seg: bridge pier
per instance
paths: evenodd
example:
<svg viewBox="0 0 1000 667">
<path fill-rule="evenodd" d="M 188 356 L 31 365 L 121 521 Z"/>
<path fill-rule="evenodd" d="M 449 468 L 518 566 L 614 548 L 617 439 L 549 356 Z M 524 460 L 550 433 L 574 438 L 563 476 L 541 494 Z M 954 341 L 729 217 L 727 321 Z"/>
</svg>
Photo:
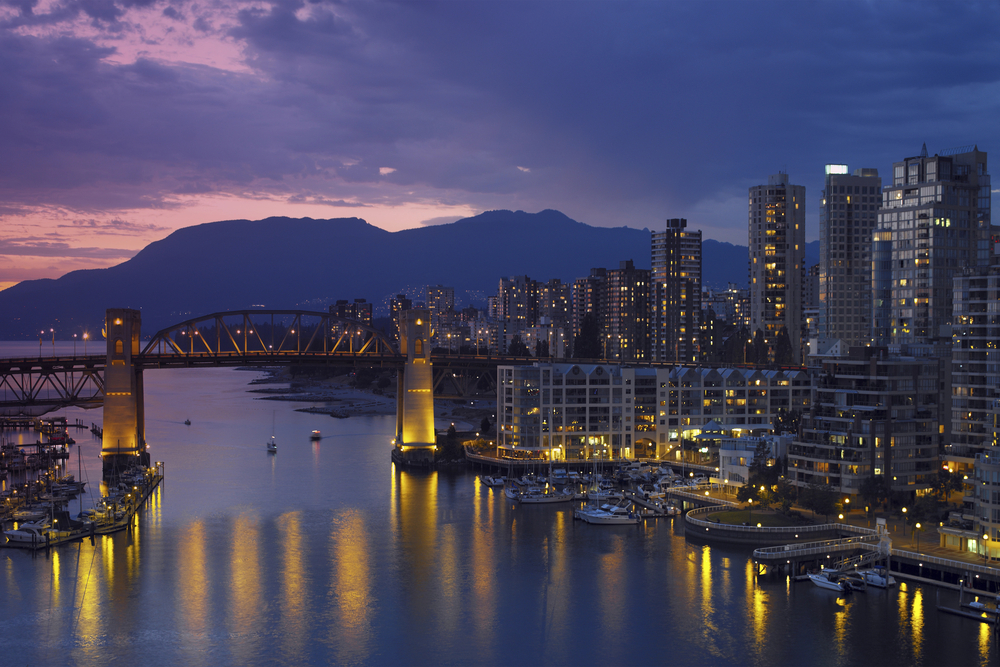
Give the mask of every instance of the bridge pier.
<svg viewBox="0 0 1000 667">
<path fill-rule="evenodd" d="M 141 312 L 137 310 L 127 309 L 107 309 L 104 333 L 107 341 L 107 355 L 104 382 L 104 393 L 102 451 L 102 463 L 104 477 L 112 476 L 134 462 L 148 466 L 149 458 L 144 437 L 143 393 L 142 371 L 133 364 L 133 359 L 140 351 Z"/>
<path fill-rule="evenodd" d="M 434 426 L 434 408 L 430 337 L 430 311 L 426 309 L 412 309 L 400 312 L 399 332 L 400 336 L 400 352 L 406 355 L 405 364 L 399 372 L 397 400 L 397 426 L 392 459 L 404 465 L 433 466 L 436 445 L 436 438 Z"/>
</svg>

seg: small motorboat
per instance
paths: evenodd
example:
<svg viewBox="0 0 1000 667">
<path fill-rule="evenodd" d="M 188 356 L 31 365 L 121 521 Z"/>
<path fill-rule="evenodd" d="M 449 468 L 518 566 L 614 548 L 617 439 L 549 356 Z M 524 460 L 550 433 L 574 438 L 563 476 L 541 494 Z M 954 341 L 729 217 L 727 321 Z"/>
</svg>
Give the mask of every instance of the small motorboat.
<svg viewBox="0 0 1000 667">
<path fill-rule="evenodd" d="M 190 419 L 186 419 L 184 422 L 184 424 L 189 426 L 191 425 L 191 421 Z"/>
<path fill-rule="evenodd" d="M 838 573 L 834 571 L 823 570 L 815 574 L 811 573 L 807 575 L 813 583 L 818 587 L 843 593 L 849 593 L 853 590 L 849 583 Z"/>
<path fill-rule="evenodd" d="M 504 478 L 499 476 L 485 475 L 480 475 L 479 477 L 482 484 L 489 487 L 500 487 L 504 486 L 505 482 Z"/>
<path fill-rule="evenodd" d="M 635 525 L 641 523 L 642 517 L 631 510 L 631 501 L 623 500 L 614 505 L 605 504 L 600 507 L 586 507 L 575 510 L 574 517 L 590 524 L 607 525 L 617 525 L 626 524 Z"/>
<path fill-rule="evenodd" d="M 313 430 L 310 435 L 311 440 L 319 440 L 322 438 L 321 431 L 319 430 Z"/>
<path fill-rule="evenodd" d="M 864 578 L 865 582 L 869 585 L 881 588 L 893 586 L 896 584 L 894 577 L 888 574 L 884 566 L 875 566 L 874 568 L 857 570 L 857 573 Z"/>
<path fill-rule="evenodd" d="M 276 453 L 277 449 L 276 441 L 274 436 L 272 434 L 271 440 L 267 444 L 267 451 L 270 453 Z"/>
</svg>

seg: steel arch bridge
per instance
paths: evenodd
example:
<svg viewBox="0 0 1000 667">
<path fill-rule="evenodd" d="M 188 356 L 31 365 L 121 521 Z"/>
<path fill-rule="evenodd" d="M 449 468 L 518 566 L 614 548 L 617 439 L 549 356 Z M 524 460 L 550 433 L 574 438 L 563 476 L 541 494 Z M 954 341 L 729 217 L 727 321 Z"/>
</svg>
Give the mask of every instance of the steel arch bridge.
<svg viewBox="0 0 1000 667">
<path fill-rule="evenodd" d="M 395 344 L 383 333 L 361 322 L 319 311 L 277 310 L 270 311 L 242 310 L 215 313 L 184 321 L 157 332 L 138 355 L 136 362 L 143 367 L 174 365 L 169 362 L 187 362 L 180 365 L 191 365 L 195 362 L 224 364 L 234 360 L 267 357 L 277 361 L 287 357 L 308 358 L 368 357 L 399 358 L 399 353 Z"/>
</svg>

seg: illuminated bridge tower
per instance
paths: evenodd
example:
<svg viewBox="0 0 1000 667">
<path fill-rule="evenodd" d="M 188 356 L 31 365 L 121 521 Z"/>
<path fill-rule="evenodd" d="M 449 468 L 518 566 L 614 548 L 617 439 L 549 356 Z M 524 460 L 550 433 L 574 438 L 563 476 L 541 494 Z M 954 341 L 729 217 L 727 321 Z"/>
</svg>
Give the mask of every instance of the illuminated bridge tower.
<svg viewBox="0 0 1000 667">
<path fill-rule="evenodd" d="M 132 462 L 149 464 L 144 437 L 143 389 L 141 369 L 133 367 L 133 358 L 139 353 L 141 317 L 140 311 L 129 309 L 107 309 L 106 314 L 105 333 L 107 341 L 107 356 L 105 373 L 102 451 L 103 470 L 106 476 L 118 469 L 122 469 Z"/>
<path fill-rule="evenodd" d="M 400 351 L 406 355 L 405 365 L 398 375 L 396 446 L 393 453 L 393 459 L 405 464 L 428 465 L 433 462 L 436 443 L 434 423 L 433 381 L 430 356 L 431 348 L 430 311 L 426 309 L 413 309 L 400 312 L 399 330 L 400 342 Z"/>
</svg>

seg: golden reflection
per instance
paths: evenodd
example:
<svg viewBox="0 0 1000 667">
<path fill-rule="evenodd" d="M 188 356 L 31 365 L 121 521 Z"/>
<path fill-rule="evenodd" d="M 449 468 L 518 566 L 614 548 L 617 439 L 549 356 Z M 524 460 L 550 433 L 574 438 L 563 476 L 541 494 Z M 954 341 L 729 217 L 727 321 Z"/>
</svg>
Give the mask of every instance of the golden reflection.
<svg viewBox="0 0 1000 667">
<path fill-rule="evenodd" d="M 846 657 L 847 651 L 846 637 L 848 628 L 848 612 L 845 601 L 842 597 L 838 596 L 836 600 L 837 609 L 834 614 L 834 644 L 838 655 L 842 661 Z"/>
<path fill-rule="evenodd" d="M 181 618 L 188 635 L 197 636 L 205 631 L 206 623 L 206 605 L 209 586 L 207 579 L 205 533 L 203 521 L 199 519 L 190 523 L 180 537 L 180 561 L 184 564 L 182 571 L 183 580 L 177 582 L 176 589 L 178 607 L 183 611 Z"/>
<path fill-rule="evenodd" d="M 469 639 L 475 643 L 473 651 L 483 655 L 488 653 L 493 642 L 491 634 L 496 627 L 496 599 L 498 591 L 496 572 L 496 547 L 491 529 L 493 525 L 496 499 L 492 492 L 487 495 L 483 492 L 484 487 L 480 484 L 473 496 L 473 528 L 471 536 L 471 561 L 474 565 L 471 569 L 472 604 L 469 612 L 472 617 L 475 631 Z"/>
<path fill-rule="evenodd" d="M 764 589 L 757 585 L 755 563 L 748 561 L 746 573 L 747 589 L 747 599 L 749 604 L 750 624 L 753 642 L 758 654 L 764 649 L 766 634 L 766 625 L 768 618 L 768 611 L 769 597 Z"/>
<path fill-rule="evenodd" d="M 923 590 L 919 587 L 915 586 L 910 607 L 910 626 L 912 630 L 913 642 L 913 656 L 912 660 L 915 664 L 920 662 L 923 642 Z"/>
<path fill-rule="evenodd" d="M 60 550 L 56 549 L 50 549 L 51 555 L 51 586 L 50 597 L 53 607 L 58 607 L 59 603 L 59 598 L 61 578 L 61 563 Z"/>
<path fill-rule="evenodd" d="M 262 570 L 259 562 L 260 528 L 258 518 L 245 512 L 236 518 L 233 529 L 230 567 L 231 577 L 230 589 L 232 598 L 230 631 L 239 635 L 248 635 L 258 631 L 260 618 Z M 236 642 L 237 652 L 247 651 L 246 655 L 237 655 L 235 662 L 246 665 L 260 657 L 255 653 L 249 653 L 255 649 L 250 642 Z"/>
<path fill-rule="evenodd" d="M 76 650 L 87 658 L 78 662 L 94 664 L 102 664 L 108 658 L 94 639 L 104 629 L 100 613 L 101 607 L 102 588 L 97 580 L 100 579 L 100 571 L 91 570 L 92 559 L 101 557 L 96 546 L 91 547 L 88 541 L 81 541 L 78 545 L 77 580 L 73 610 L 71 617 L 73 636 L 75 636 Z M 88 548 L 85 554 L 84 549 L 85 542 Z M 91 581 L 92 576 L 95 581 Z"/>
<path fill-rule="evenodd" d="M 126 581 L 130 583 L 136 580 L 140 571 L 139 565 L 140 553 L 140 532 L 138 524 L 138 514 L 132 516 L 131 525 L 131 537 L 127 542 L 125 563 L 126 573 Z"/>
<path fill-rule="evenodd" d="M 307 647 L 305 611 L 305 601 L 309 594 L 305 572 L 303 538 L 301 526 L 301 512 L 295 510 L 278 518 L 278 527 L 284 549 L 282 567 L 282 594 L 281 598 L 282 612 L 282 637 L 285 647 L 282 652 L 283 658 L 295 665 L 307 662 L 307 657 L 301 653 Z"/>
<path fill-rule="evenodd" d="M 990 624 L 979 622 L 978 645 L 980 662 L 981 666 L 989 663 L 990 653 L 991 639 L 993 627 Z"/>
<path fill-rule="evenodd" d="M 572 517 L 569 512 L 556 512 L 554 531 L 551 539 L 547 540 L 547 563 L 548 581 L 544 599 L 547 606 L 545 617 L 552 619 L 569 617 L 573 586 L 567 565 L 568 555 L 567 545 Z M 548 643 L 552 646 L 566 646 L 573 638 L 569 635 L 571 631 L 567 624 L 551 624 L 547 631 Z M 558 663 L 562 656 L 549 654 L 544 662 Z M 619 540 L 618 556 L 624 559 L 624 540 Z"/>
<path fill-rule="evenodd" d="M 621 636 L 624 630 L 623 625 L 629 615 L 628 601 L 626 593 L 625 574 L 624 540 L 619 537 L 615 540 L 613 550 L 598 557 L 598 613 L 595 617 L 601 619 L 599 626 L 606 641 Z"/>
<path fill-rule="evenodd" d="M 333 571 L 331 593 L 335 607 L 328 622 L 335 641 L 331 642 L 336 647 L 330 661 L 335 664 L 364 663 L 369 662 L 372 640 L 371 625 L 375 602 L 372 597 L 372 575 L 369 565 L 370 551 L 368 535 L 362 514 L 356 509 L 351 509 L 336 519 L 331 538 L 331 552 Z"/>
</svg>

